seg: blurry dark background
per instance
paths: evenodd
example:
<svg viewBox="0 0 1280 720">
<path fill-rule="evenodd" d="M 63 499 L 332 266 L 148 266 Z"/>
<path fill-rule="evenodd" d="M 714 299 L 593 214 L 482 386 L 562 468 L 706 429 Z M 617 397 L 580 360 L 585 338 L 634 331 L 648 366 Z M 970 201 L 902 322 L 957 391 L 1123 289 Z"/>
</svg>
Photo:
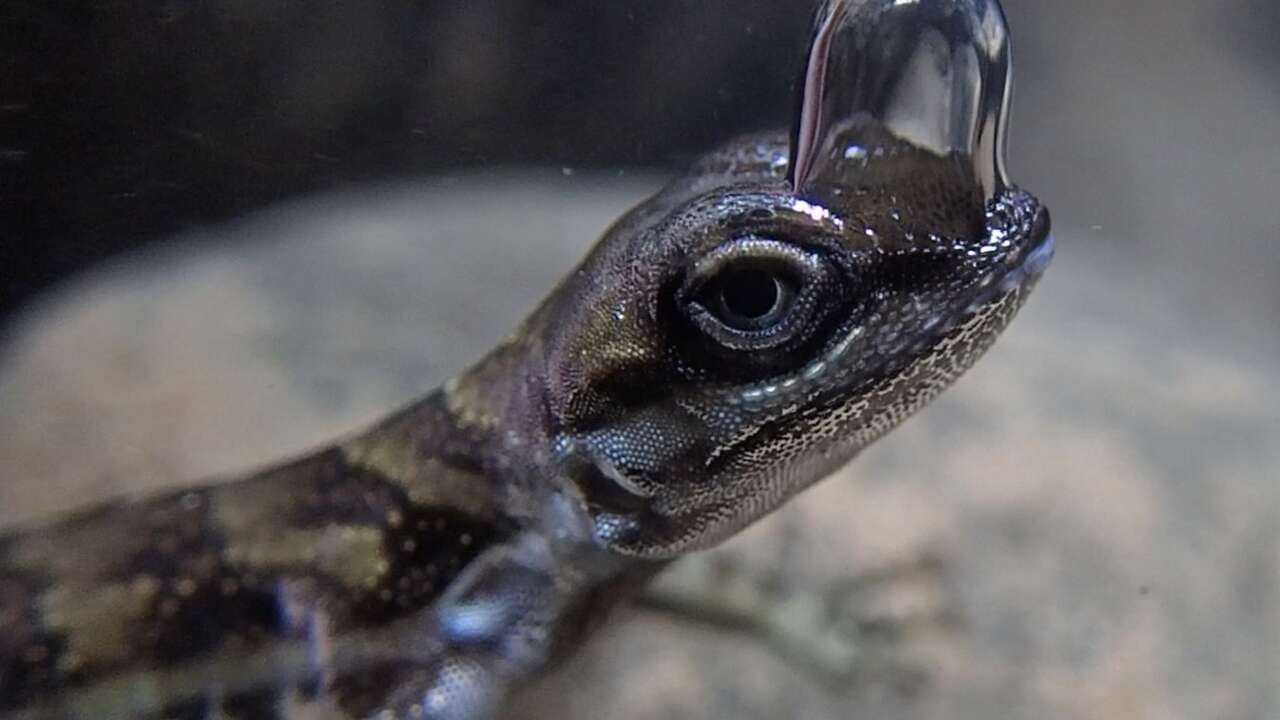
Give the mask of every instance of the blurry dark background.
<svg viewBox="0 0 1280 720">
<path fill-rule="evenodd" d="M 0 320 L 44 287 L 104 258 L 183 229 L 230 218 L 279 199 L 335 185 L 470 166 L 546 163 L 569 167 L 674 166 L 736 132 L 789 123 L 791 95 L 814 4 L 809 0 L 670 0 L 647 2 L 276 0 L 10 0 L 0 4 Z M 1275 308 L 1276 261 L 1251 240 L 1280 234 L 1274 209 L 1280 100 L 1280 5 L 1268 0 L 1081 2 L 1007 1 L 1015 33 L 1019 85 L 1012 164 L 1019 181 L 1045 195 L 1059 215 L 1102 229 L 1109 241 L 1145 253 L 1164 242 L 1146 220 L 1158 217 L 1202 240 L 1210 268 L 1258 290 L 1247 302 Z"/>
<path fill-rule="evenodd" d="M 0 234 L 0 308 L 10 310 L 47 284 L 100 259 L 181 229 L 222 220 L 290 195 L 341 184 L 463 166 L 541 163 L 585 167 L 672 165 L 738 131 L 788 123 L 789 87 L 798 70 L 812 11 L 807 3 L 730 0 L 625 3 L 471 0 L 464 2 L 361 0 L 135 0 L 86 2 L 11 0 L 0 5 Z"/>
</svg>

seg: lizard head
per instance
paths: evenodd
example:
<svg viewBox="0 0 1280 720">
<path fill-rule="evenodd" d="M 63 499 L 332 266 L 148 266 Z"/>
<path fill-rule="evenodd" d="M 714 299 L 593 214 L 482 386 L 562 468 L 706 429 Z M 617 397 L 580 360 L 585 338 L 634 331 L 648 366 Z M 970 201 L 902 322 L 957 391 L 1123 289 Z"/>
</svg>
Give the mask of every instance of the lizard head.
<svg viewBox="0 0 1280 720">
<path fill-rule="evenodd" d="M 1009 323 L 1053 254 L 1047 212 L 1036 199 L 1005 181 L 1002 160 L 1009 52 L 1002 22 L 991 23 L 992 2 L 831 3 L 820 18 L 796 131 L 741 139 L 700 160 L 689 174 L 619 221 L 536 315 L 545 366 L 539 370 L 561 457 L 576 460 L 569 475 L 587 502 L 597 541 L 624 554 L 662 559 L 717 543 L 840 466 L 934 397 L 972 364 Z M 853 63 L 861 70 L 851 87 L 839 85 Z"/>
</svg>

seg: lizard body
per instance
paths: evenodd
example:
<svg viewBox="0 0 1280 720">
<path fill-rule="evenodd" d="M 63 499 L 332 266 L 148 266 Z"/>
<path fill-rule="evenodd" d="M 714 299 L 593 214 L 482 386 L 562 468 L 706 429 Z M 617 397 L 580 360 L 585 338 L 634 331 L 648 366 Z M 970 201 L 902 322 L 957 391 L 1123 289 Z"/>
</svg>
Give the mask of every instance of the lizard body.
<svg viewBox="0 0 1280 720">
<path fill-rule="evenodd" d="M 137 501 L 124 501 L 0 538 L 0 719 L 165 718 L 265 718 L 286 714 L 349 718 L 482 718 L 498 712 L 505 697 L 576 646 L 609 612 L 673 558 L 724 540 L 838 467 L 934 397 L 976 360 L 1014 316 L 1052 253 L 1046 209 L 971 152 L 926 150 L 871 114 L 855 114 L 825 125 L 812 90 L 829 81 L 819 67 L 806 86 L 806 130 L 794 141 L 781 132 L 744 137 L 700 159 L 687 174 L 616 222 L 586 259 L 498 349 L 436 392 L 362 433 L 307 457 L 240 479 Z M 991 90 L 1003 109 L 1005 87 Z"/>
</svg>

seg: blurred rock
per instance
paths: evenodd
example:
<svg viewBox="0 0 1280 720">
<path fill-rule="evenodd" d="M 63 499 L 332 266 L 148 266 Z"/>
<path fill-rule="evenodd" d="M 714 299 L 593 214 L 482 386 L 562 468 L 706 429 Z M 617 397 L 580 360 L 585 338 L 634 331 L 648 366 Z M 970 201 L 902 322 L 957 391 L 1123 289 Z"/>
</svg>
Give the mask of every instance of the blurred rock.
<svg viewBox="0 0 1280 720">
<path fill-rule="evenodd" d="M 908 699 L 878 684 L 836 697 L 752 642 L 642 614 L 609 629 L 579 657 L 525 697 L 518 718 L 911 718 L 1268 719 L 1280 713 L 1280 407 L 1271 319 L 1244 312 L 1222 325 L 1172 278 L 1198 250 L 1155 253 L 1137 276 L 1078 225 L 1059 224 L 1059 258 L 1019 320 L 984 361 L 943 398 L 843 471 L 717 551 L 741 565 L 809 585 L 938 550 L 962 625 L 953 635 L 917 648 L 932 678 L 921 694 Z M 9 469 L 0 488 L 0 523 L 46 515 L 98 498 L 245 468 L 307 448 L 372 419 L 438 383 L 503 335 L 571 265 L 607 222 L 658 184 L 651 177 L 563 176 L 555 172 L 467 175 L 325 195 L 217 227 L 101 271 L 30 314 L 0 357 L 0 465 Z"/>
</svg>

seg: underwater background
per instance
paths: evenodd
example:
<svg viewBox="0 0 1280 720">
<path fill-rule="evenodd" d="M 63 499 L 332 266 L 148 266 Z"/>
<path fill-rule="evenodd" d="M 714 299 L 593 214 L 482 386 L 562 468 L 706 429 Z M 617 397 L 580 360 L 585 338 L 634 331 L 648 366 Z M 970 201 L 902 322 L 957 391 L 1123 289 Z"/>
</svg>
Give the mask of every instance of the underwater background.
<svg viewBox="0 0 1280 720">
<path fill-rule="evenodd" d="M 235 471 L 316 445 L 430 389 L 503 336 L 613 219 L 699 152 L 740 132 L 788 124 L 813 4 L 754 0 L 628 3 L 263 1 L 41 3 L 13 0 L 0 13 L 0 467 L 0 525 L 59 512 L 103 496 Z M 1280 5 L 1262 0 L 1006 1 L 1016 47 L 1010 174 L 1052 208 L 1060 254 L 1022 315 L 985 360 L 934 405 L 841 472 L 718 551 L 718 558 L 804 588 L 923 554 L 938 555 L 946 582 L 874 596 L 871 611 L 905 615 L 941 602 L 956 613 L 956 627 L 901 643 L 926 676 L 910 693 L 882 678 L 834 691 L 748 640 L 641 614 L 617 626 L 522 701 L 517 717 L 746 718 L 1273 718 L 1280 714 L 1280 273 L 1280 122 Z"/>
</svg>

